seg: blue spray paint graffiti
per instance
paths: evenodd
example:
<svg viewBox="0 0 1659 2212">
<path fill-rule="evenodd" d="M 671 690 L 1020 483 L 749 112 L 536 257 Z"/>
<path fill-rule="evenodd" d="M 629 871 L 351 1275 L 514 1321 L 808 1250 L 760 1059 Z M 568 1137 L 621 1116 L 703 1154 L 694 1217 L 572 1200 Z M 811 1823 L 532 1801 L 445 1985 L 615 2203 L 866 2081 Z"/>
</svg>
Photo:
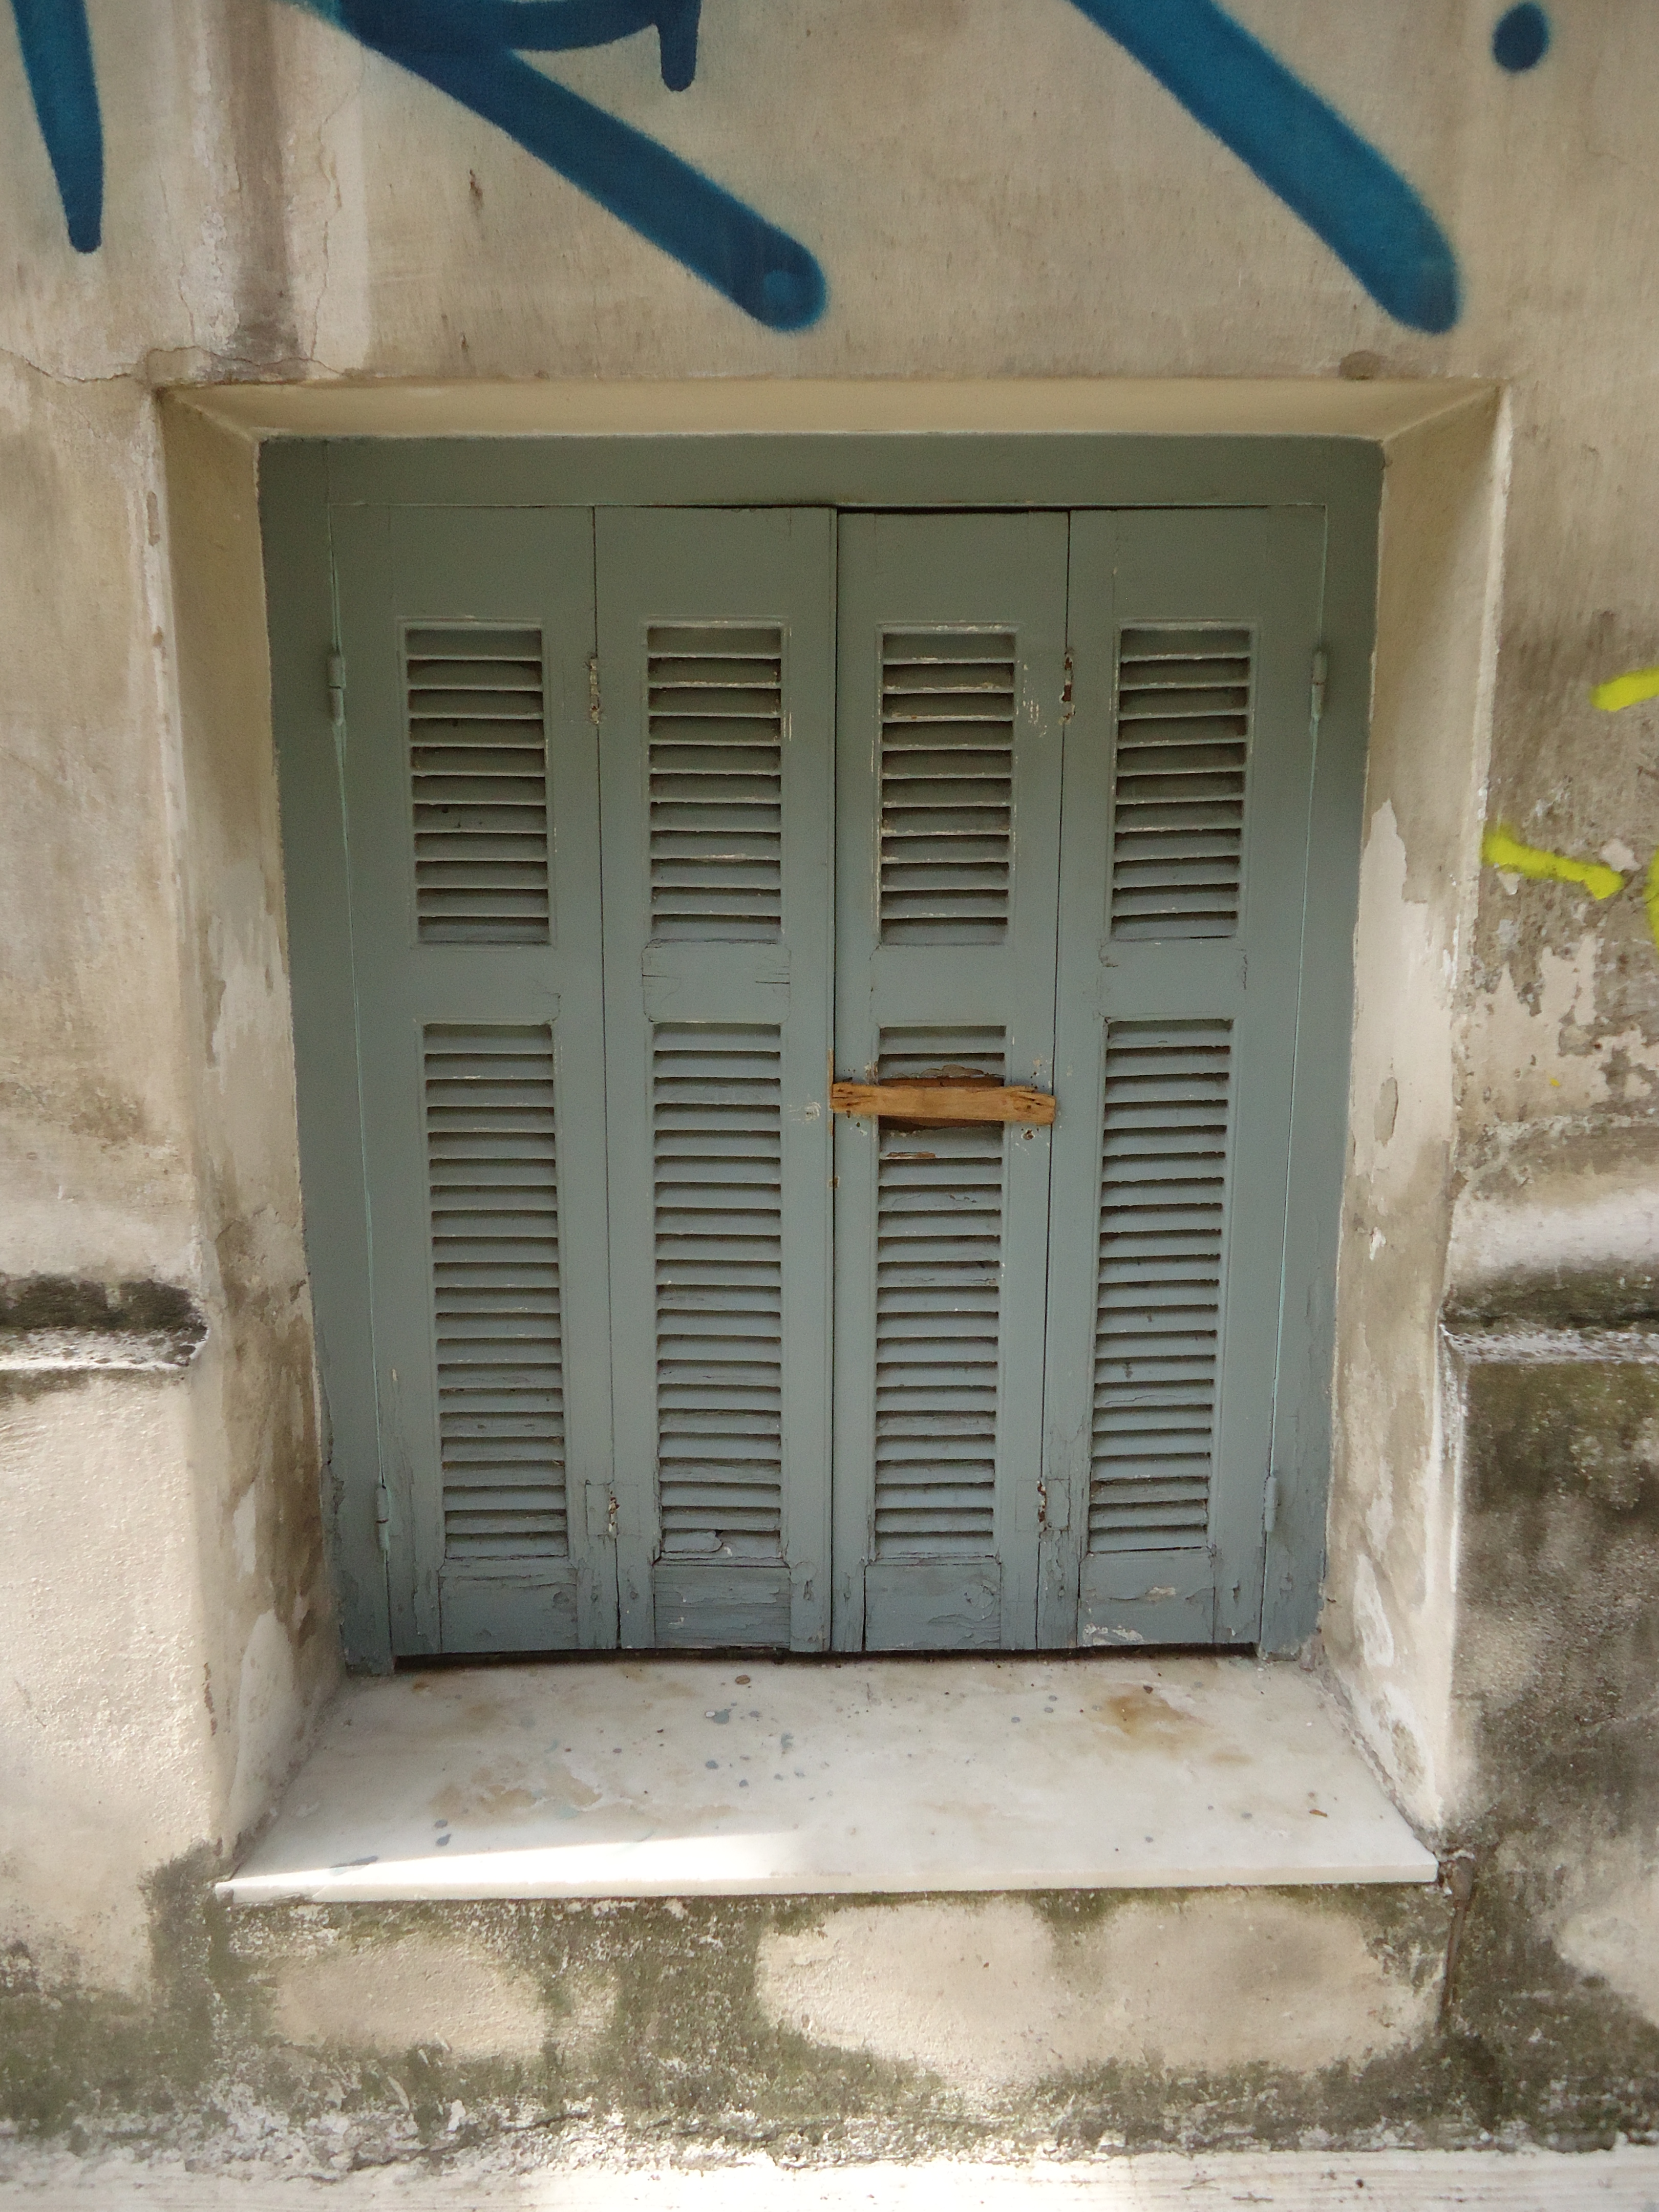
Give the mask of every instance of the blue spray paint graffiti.
<svg viewBox="0 0 1659 2212">
<path fill-rule="evenodd" d="M 12 0 L 26 74 L 40 126 L 54 173 L 71 243 L 82 253 L 96 252 L 101 239 L 104 167 L 102 125 L 84 0 Z"/>
<path fill-rule="evenodd" d="M 1543 58 L 1548 49 L 1552 33 L 1545 10 L 1533 0 L 1523 0 L 1523 3 L 1510 8 L 1495 25 L 1492 43 L 1494 59 L 1506 70 L 1516 74 L 1531 69 Z"/>
<path fill-rule="evenodd" d="M 806 248 L 657 142 L 605 113 L 518 58 L 520 51 L 551 52 L 606 44 L 652 27 L 658 32 L 664 82 L 672 90 L 688 88 L 695 73 L 699 0 L 301 0 L 307 5 L 480 115 L 769 328 L 793 331 L 814 321 L 823 311 L 827 291 L 821 268 Z"/>
<path fill-rule="evenodd" d="M 822 313 L 827 293 L 822 269 L 806 247 L 659 143 L 585 100 L 519 58 L 526 52 L 568 52 L 656 30 L 665 84 L 681 91 L 694 81 L 700 0 L 295 0 L 483 117 L 767 327 L 800 330 Z M 1389 313 L 1409 326 L 1436 332 L 1449 329 L 1459 315 L 1459 278 L 1452 247 L 1421 198 L 1381 152 L 1212 0 L 1074 0 L 1083 13 L 1135 58 L 1321 238 Z M 103 182 L 102 131 L 83 0 L 13 0 L 27 76 L 74 246 L 89 253 L 100 244 Z M 1516 57 L 1547 22 L 1535 5 L 1511 9 L 1494 33 L 1494 55 L 1506 69 L 1531 65 Z"/>
<path fill-rule="evenodd" d="M 1411 327 L 1439 333 L 1453 326 L 1459 313 L 1459 277 L 1452 249 L 1428 209 L 1405 179 L 1347 122 L 1212 0 L 1075 0 L 1083 13 L 1116 40 L 1324 241 L 1388 313 Z"/>
</svg>

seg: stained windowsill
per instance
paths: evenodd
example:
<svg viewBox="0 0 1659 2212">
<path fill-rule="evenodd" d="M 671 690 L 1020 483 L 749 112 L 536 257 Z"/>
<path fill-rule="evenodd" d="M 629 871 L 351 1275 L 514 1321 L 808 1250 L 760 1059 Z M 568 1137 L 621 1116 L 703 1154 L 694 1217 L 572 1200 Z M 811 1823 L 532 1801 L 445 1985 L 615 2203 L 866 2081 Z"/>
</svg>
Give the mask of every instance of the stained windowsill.
<svg viewBox="0 0 1659 2212">
<path fill-rule="evenodd" d="M 1103 1653 L 1072 1658 L 798 1661 L 631 1658 L 439 1669 L 347 1684 L 272 1826 L 219 1893 L 238 1905 L 295 1901 L 956 1891 L 1432 1881 L 1437 1867 L 1373 1779 L 1325 1693 L 1296 1667 L 1231 1656 L 1134 1657 Z"/>
</svg>

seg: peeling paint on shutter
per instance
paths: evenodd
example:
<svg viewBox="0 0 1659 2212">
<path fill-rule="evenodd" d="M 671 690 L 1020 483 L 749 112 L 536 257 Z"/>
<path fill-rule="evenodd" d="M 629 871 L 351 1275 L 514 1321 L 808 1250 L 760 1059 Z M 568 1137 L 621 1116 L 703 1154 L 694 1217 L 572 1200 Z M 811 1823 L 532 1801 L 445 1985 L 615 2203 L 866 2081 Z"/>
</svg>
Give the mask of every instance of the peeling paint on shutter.
<svg viewBox="0 0 1659 2212">
<path fill-rule="evenodd" d="M 782 780 L 782 633 L 777 626 L 729 627 L 677 623 L 651 625 L 647 634 L 651 927 L 655 939 L 775 939 L 781 934 Z"/>
<path fill-rule="evenodd" d="M 449 1560 L 555 1559 L 568 1555 L 558 1218 L 551 1034 L 549 1026 L 428 1024 L 423 1030 L 424 1103 L 445 1553 Z"/>
<path fill-rule="evenodd" d="M 882 1125 L 878 1175 L 877 1255 L 875 1548 L 877 1559 L 985 1557 L 994 1553 L 1000 1352 L 1005 1132 L 999 1124 L 908 1132 L 891 1123 Z M 969 1071 L 1003 1080 L 1005 1033 L 990 1028 L 884 1030 L 878 1071 L 884 1082 Z"/>
<path fill-rule="evenodd" d="M 774 1024 L 658 1024 L 653 1038 L 652 1087 L 655 1218 L 659 1493 L 664 1555 L 776 1560 L 781 1555 L 782 1486 L 782 1303 L 781 1030 Z"/>
<path fill-rule="evenodd" d="M 1231 1024 L 1223 1020 L 1111 1022 L 1107 1040 L 1089 1539 L 1091 1552 L 1158 1550 L 1202 1546 L 1206 1541 L 1216 1432 L 1223 1244 L 1229 1158 Z"/>
<path fill-rule="evenodd" d="M 1119 640 L 1110 933 L 1117 939 L 1216 938 L 1234 935 L 1238 923 L 1251 690 L 1252 633 L 1244 628 L 1142 626 L 1123 629 Z"/>
<path fill-rule="evenodd" d="M 1018 695 L 1016 640 L 1008 632 L 956 629 L 884 633 L 882 644 L 880 927 L 884 942 L 1001 942 L 1007 931 L 1012 855 L 1014 719 Z"/>
<path fill-rule="evenodd" d="M 418 937 L 424 942 L 485 944 L 544 943 L 549 939 L 547 772 L 542 635 L 538 629 L 470 623 L 408 628 L 404 636 Z"/>
</svg>

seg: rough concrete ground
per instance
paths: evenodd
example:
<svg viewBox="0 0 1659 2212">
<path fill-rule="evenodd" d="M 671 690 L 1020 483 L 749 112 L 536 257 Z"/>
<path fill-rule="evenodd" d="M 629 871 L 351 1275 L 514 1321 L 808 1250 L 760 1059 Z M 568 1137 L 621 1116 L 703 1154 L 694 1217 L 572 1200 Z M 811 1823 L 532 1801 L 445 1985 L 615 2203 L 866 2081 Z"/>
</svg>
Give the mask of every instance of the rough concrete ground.
<svg viewBox="0 0 1659 2212">
<path fill-rule="evenodd" d="M 560 2166 L 512 2171 L 501 2163 L 458 2162 L 440 2172 L 404 2166 L 354 2172 L 337 2179 L 264 2170 L 244 2176 L 193 2174 L 178 2162 L 9 2153 L 0 2147 L 0 2201 L 12 2212 L 81 2211 L 95 2203 L 101 2212 L 1171 2212 L 1247 2205 L 1276 2212 L 1330 2212 L 1330 2208 L 1363 2206 L 1366 2212 L 1428 2212 L 1428 2208 L 1502 2208 L 1502 2212 L 1648 2212 L 1659 2206 L 1659 2149 L 1622 2147 L 1605 2154 L 1376 2152 L 1358 2155 L 1237 2153 L 1194 2159 L 1169 2154 L 1116 2157 L 1077 2163 L 1012 2166 L 938 2161 L 903 2166 L 881 2162 L 825 2170 L 788 2170 L 764 2159 L 716 2169 Z"/>
</svg>

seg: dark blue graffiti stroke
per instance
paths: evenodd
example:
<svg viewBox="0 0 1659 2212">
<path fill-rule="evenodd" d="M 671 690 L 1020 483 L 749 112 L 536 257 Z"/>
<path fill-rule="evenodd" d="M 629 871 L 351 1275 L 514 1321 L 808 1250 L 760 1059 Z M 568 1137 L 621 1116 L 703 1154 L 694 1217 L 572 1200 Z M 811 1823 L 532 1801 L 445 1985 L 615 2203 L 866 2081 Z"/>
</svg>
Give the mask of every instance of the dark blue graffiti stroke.
<svg viewBox="0 0 1659 2212">
<path fill-rule="evenodd" d="M 658 30 L 664 82 L 676 90 L 690 84 L 696 64 L 698 0 L 300 0 L 489 122 L 766 326 L 784 331 L 805 327 L 822 313 L 827 293 L 823 271 L 807 248 L 652 138 L 613 118 L 520 60 L 514 50 L 557 51 L 606 43 L 653 26 Z"/>
<path fill-rule="evenodd" d="M 657 30 L 665 84 L 684 90 L 695 76 L 699 0 L 295 0 L 477 112 L 769 328 L 799 330 L 822 313 L 827 292 L 821 268 L 807 249 L 677 155 L 524 64 L 521 52 L 570 51 Z M 1212 0 L 1074 0 L 1084 14 L 1115 40 L 1316 233 L 1387 311 L 1408 325 L 1438 333 L 1459 316 L 1459 280 L 1454 252 L 1425 204 L 1377 149 Z M 74 246 L 88 253 L 100 244 L 103 182 L 102 133 L 84 0 L 13 0 L 27 77 Z"/>
<path fill-rule="evenodd" d="M 1074 0 L 1083 13 L 1125 48 L 1325 242 L 1386 311 L 1410 327 L 1438 333 L 1452 328 L 1460 313 L 1458 271 L 1452 248 L 1423 201 L 1378 150 L 1212 0 Z"/>
<path fill-rule="evenodd" d="M 83 254 L 97 251 L 101 239 L 104 161 L 102 125 L 84 0 L 12 0 L 25 70 L 41 133 L 51 161 L 72 245 Z"/>
</svg>

